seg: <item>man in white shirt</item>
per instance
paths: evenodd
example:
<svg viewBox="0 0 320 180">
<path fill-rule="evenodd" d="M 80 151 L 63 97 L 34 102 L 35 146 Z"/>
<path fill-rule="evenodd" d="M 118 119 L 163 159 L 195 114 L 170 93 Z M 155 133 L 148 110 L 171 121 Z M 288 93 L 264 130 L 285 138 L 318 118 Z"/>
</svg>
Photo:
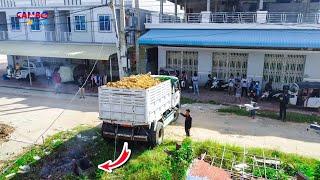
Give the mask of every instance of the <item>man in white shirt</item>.
<svg viewBox="0 0 320 180">
<path fill-rule="evenodd" d="M 245 96 L 246 98 L 248 94 L 248 81 L 245 75 L 243 75 L 241 82 L 241 83 L 242 90 L 241 97 Z"/>
</svg>

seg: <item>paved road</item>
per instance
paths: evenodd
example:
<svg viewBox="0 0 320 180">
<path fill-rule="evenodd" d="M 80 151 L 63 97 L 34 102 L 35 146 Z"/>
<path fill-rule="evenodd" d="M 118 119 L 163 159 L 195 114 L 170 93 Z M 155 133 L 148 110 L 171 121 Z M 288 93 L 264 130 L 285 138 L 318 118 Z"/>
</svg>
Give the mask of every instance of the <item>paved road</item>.
<svg viewBox="0 0 320 180">
<path fill-rule="evenodd" d="M 320 136 L 312 131 L 306 132 L 307 124 L 285 123 L 268 119 L 258 119 L 253 120 L 249 118 L 220 114 L 215 111 L 220 106 L 199 104 L 193 105 L 185 105 L 182 109 L 190 108 L 194 119 L 193 123 L 194 127 L 191 131 L 192 138 L 198 140 L 210 139 L 225 143 L 231 143 L 239 145 L 273 148 L 288 152 L 317 157 L 320 157 Z M 52 93 L 8 88 L 0 88 L 0 123 L 4 123 L 12 126 L 16 129 L 10 138 L 28 142 L 33 142 L 65 108 L 65 111 L 46 135 L 50 135 L 57 132 L 75 127 L 81 124 L 99 125 L 98 114 L 98 105 L 96 97 L 88 97 L 84 100 L 76 99 L 70 106 L 68 103 L 72 96 L 70 95 L 56 95 Z M 24 147 L 30 146 L 28 144 L 14 141 L 10 141 L 0 145 L 0 160 L 7 160 L 22 152 Z M 183 120 L 181 117 L 176 123 L 165 129 L 166 139 L 170 139 L 181 140 L 184 136 Z"/>
<path fill-rule="evenodd" d="M 26 142 L 33 142 L 42 134 L 52 121 L 58 117 L 65 108 L 64 112 L 60 117 L 46 135 L 50 135 L 63 130 L 71 129 L 81 124 L 97 125 L 101 122 L 96 118 L 98 117 L 97 110 L 97 98 L 91 97 L 87 97 L 84 101 L 76 98 L 74 102 L 68 105 L 72 97 L 71 95 L 56 95 L 52 93 L 8 88 L 0 88 L 0 123 L 4 123 L 13 126 L 15 129 L 14 133 L 11 135 L 11 139 Z M 6 160 L 14 156 L 18 153 L 22 152 L 23 148 L 28 146 L 30 144 L 13 141 L 9 141 L 0 145 L 0 160 Z M 41 143 L 42 139 L 37 143 Z"/>
<path fill-rule="evenodd" d="M 193 127 L 191 130 L 191 135 L 192 139 L 201 140 L 214 140 L 219 142 L 244 146 L 249 147 L 257 147 L 275 149 L 285 152 L 294 153 L 307 156 L 320 158 L 320 134 L 318 134 L 312 130 L 308 131 L 306 130 L 309 124 L 301 123 L 283 122 L 266 118 L 260 118 L 252 119 L 248 117 L 239 116 L 227 114 L 217 113 L 216 110 L 222 107 L 216 105 L 194 104 L 192 105 L 183 105 L 182 111 L 188 107 L 191 111 L 193 119 Z M 166 131 L 167 138 L 182 140 L 184 137 L 184 130 L 180 127 L 184 124 L 184 119 L 180 118 L 175 125 L 171 125 Z"/>
</svg>

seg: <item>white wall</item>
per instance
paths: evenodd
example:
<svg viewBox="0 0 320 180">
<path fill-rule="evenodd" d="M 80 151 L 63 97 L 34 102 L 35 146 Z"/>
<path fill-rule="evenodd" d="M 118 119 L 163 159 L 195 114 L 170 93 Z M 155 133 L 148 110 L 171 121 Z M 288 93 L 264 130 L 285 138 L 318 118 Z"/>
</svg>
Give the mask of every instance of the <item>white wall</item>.
<svg viewBox="0 0 320 180">
<path fill-rule="evenodd" d="M 250 54 L 249 52 L 248 63 L 247 74 L 247 78 L 250 79 L 252 78 L 253 80 L 262 82 L 263 76 L 264 63 L 264 59 L 265 53 L 263 52 L 251 52 Z"/>
<path fill-rule="evenodd" d="M 305 73 L 305 80 L 314 81 L 320 81 L 320 53 L 318 54 L 308 54 L 306 57 L 305 70 L 304 75 Z"/>
<path fill-rule="evenodd" d="M 213 52 L 211 51 L 205 50 L 201 50 L 201 48 L 198 52 L 198 72 L 199 80 L 200 84 L 205 84 L 208 79 L 208 74 L 211 74 L 212 70 L 212 60 Z"/>
<path fill-rule="evenodd" d="M 6 15 L 8 27 L 8 38 L 11 40 L 26 40 L 26 34 L 25 21 L 24 19 L 20 19 L 20 30 L 18 30 L 12 31 L 11 26 L 11 17 L 16 16 L 17 12 L 22 12 L 25 10 L 21 9 L 9 9 L 11 10 L 6 10 Z"/>
<path fill-rule="evenodd" d="M 207 78 L 207 74 L 209 74 L 212 70 L 212 56 L 213 52 L 217 51 L 230 52 L 244 52 L 249 53 L 248 62 L 247 75 L 248 79 L 252 79 L 262 82 L 263 76 L 264 62 L 264 58 L 265 54 L 270 53 L 293 54 L 297 54 L 306 55 L 305 73 L 305 80 L 313 81 L 315 80 L 320 81 L 320 53 L 308 52 L 294 51 L 290 52 L 288 51 L 266 50 L 232 50 L 208 48 L 199 48 L 177 47 L 170 47 L 158 46 L 158 68 L 166 67 L 166 51 L 194 51 L 198 52 L 198 73 L 200 77 L 200 82 L 202 83 L 206 82 Z"/>
<path fill-rule="evenodd" d="M 160 70 L 160 68 L 166 67 L 166 51 L 169 49 L 165 47 L 158 47 L 158 73 Z"/>
<path fill-rule="evenodd" d="M 197 48 L 192 50 L 188 49 L 188 50 L 182 47 L 182 48 L 162 47 L 163 46 L 159 47 L 158 48 L 158 70 L 160 70 L 160 68 L 166 67 L 166 51 L 194 51 L 198 52 L 198 72 L 199 80 L 200 84 L 205 84 L 206 80 L 207 82 L 207 77 L 210 72 L 211 74 L 212 68 L 212 57 L 213 51 L 209 50 L 201 49 L 197 49 Z"/>
<path fill-rule="evenodd" d="M 112 16 L 112 10 L 109 8 L 106 9 L 106 7 L 100 7 L 102 8 L 98 8 L 93 11 L 93 21 L 94 21 L 93 25 L 94 37 L 96 42 L 113 43 L 117 42 L 116 41 L 116 36 L 114 28 L 112 21 L 110 22 L 111 24 L 111 32 L 99 31 L 99 20 L 98 16 L 101 15 L 110 15 L 111 20 L 113 19 Z"/>
</svg>

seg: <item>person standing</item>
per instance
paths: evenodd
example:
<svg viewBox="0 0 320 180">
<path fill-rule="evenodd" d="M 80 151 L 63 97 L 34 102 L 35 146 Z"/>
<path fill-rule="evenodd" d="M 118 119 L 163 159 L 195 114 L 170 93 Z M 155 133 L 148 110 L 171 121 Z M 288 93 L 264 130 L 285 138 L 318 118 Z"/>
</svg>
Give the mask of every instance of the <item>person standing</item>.
<svg viewBox="0 0 320 180">
<path fill-rule="evenodd" d="M 80 99 L 82 98 L 85 99 L 85 86 L 84 88 L 85 84 L 85 81 L 83 77 L 84 76 L 80 76 L 78 80 L 79 89 Z"/>
<path fill-rule="evenodd" d="M 242 90 L 241 86 L 241 82 L 238 80 L 235 85 L 235 92 L 236 90 L 235 98 L 235 102 L 239 101 L 240 105 L 241 103 L 241 94 Z"/>
<path fill-rule="evenodd" d="M 245 97 L 243 96 L 247 97 L 248 93 L 248 81 L 245 75 L 243 75 L 241 82 L 242 92 L 241 93 L 241 97 Z"/>
<path fill-rule="evenodd" d="M 56 69 L 54 73 L 53 78 L 55 85 L 55 92 L 56 94 L 61 92 L 61 78 L 60 74 L 57 69 Z"/>
<path fill-rule="evenodd" d="M 48 87 L 51 83 L 52 85 L 52 71 L 48 66 L 46 69 L 46 76 Z"/>
<path fill-rule="evenodd" d="M 193 85 L 194 95 L 197 94 L 199 97 L 199 80 L 197 72 L 195 72 L 193 78 L 192 76 L 192 81 Z"/>
<path fill-rule="evenodd" d="M 289 102 L 289 97 L 288 90 L 285 89 L 283 93 L 279 96 L 280 106 L 280 121 L 281 119 L 284 123 L 286 119 L 286 114 L 287 106 Z"/>
<path fill-rule="evenodd" d="M 234 95 L 234 88 L 235 82 L 233 74 L 232 73 L 229 79 L 228 86 L 228 94 L 230 95 Z"/>
<path fill-rule="evenodd" d="M 237 73 L 235 79 L 236 83 L 238 81 L 241 81 L 241 77 L 239 73 Z"/>
<path fill-rule="evenodd" d="M 189 137 L 190 135 L 190 130 L 192 126 L 192 118 L 190 114 L 190 109 L 187 109 L 185 113 L 186 114 L 180 113 L 184 118 L 185 116 L 185 128 L 186 136 Z"/>
</svg>

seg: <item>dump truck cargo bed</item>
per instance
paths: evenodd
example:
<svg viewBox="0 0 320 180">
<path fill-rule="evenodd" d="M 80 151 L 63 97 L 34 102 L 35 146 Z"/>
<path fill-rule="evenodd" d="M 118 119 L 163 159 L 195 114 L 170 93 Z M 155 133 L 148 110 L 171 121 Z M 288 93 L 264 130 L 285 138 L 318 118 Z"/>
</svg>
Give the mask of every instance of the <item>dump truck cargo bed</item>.
<svg viewBox="0 0 320 180">
<path fill-rule="evenodd" d="M 157 85 L 147 89 L 125 89 L 103 86 L 99 88 L 99 115 L 101 120 L 112 121 L 117 121 L 117 123 L 147 124 L 151 123 L 155 120 L 160 120 L 164 112 L 171 108 L 172 104 L 171 100 L 172 94 L 172 86 L 170 80 L 167 80 Z"/>
</svg>

